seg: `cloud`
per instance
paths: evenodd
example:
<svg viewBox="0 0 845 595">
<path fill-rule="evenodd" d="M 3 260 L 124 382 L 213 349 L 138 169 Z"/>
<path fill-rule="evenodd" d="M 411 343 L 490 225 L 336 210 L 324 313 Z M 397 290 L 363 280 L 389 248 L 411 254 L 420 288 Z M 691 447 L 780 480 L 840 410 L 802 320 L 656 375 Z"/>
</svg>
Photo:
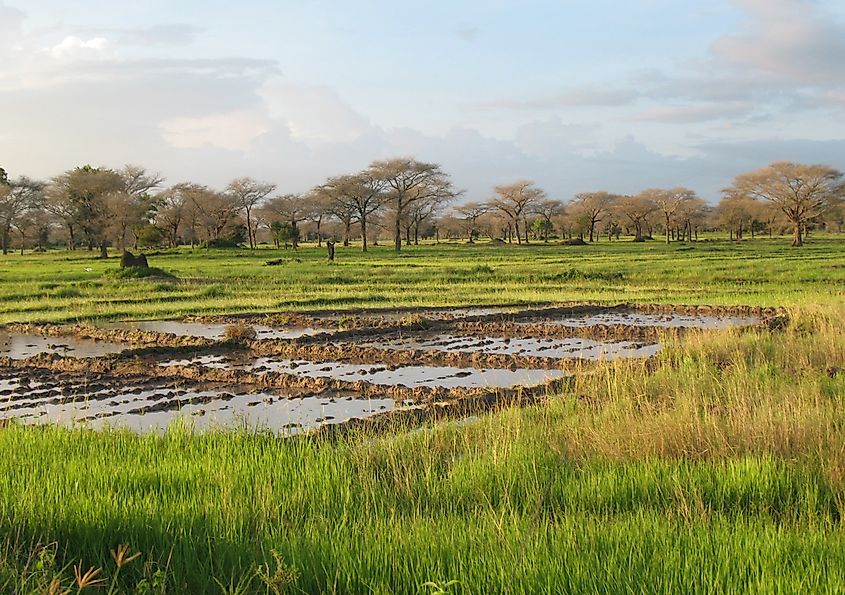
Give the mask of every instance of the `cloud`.
<svg viewBox="0 0 845 595">
<path fill-rule="evenodd" d="M 755 108 L 752 102 L 726 102 L 724 103 L 680 105 L 668 106 L 662 106 L 649 109 L 636 114 L 633 119 L 637 121 L 647 121 L 671 124 L 707 122 L 741 116 L 750 112 Z"/>
<path fill-rule="evenodd" d="M 738 33 L 724 36 L 714 42 L 712 48 L 715 57 L 728 65 L 754 75 L 807 84 L 842 84 L 842 66 L 845 61 L 845 24 L 831 16 L 822 13 L 817 3 L 811 0 L 734 0 L 735 4 L 747 14 L 747 21 Z"/>
<path fill-rule="evenodd" d="M 526 110 L 587 107 L 612 107 L 628 105 L 634 102 L 642 93 L 632 88 L 620 89 L 601 89 L 593 87 L 582 87 L 568 90 L 560 94 L 532 99 L 507 99 L 481 103 L 477 107 L 484 109 L 505 109 Z"/>
<path fill-rule="evenodd" d="M 4 3 L 0 2 L 0 33 L 5 34 L 10 34 L 19 32 L 22 24 L 25 18 L 25 13 L 19 9 L 9 6 Z"/>
<path fill-rule="evenodd" d="M 85 40 L 73 35 L 65 37 L 60 43 L 48 48 L 49 55 L 59 60 L 74 59 L 102 58 L 110 49 L 110 45 L 107 39 L 101 37 L 97 37 Z"/>
<path fill-rule="evenodd" d="M 455 33 L 459 38 L 466 42 L 470 43 L 475 41 L 478 37 L 480 33 L 480 29 L 478 27 L 465 25 L 458 28 Z"/>
<path fill-rule="evenodd" d="M 307 143 L 349 143 L 371 131 L 372 125 L 364 116 L 354 110 L 340 98 L 334 90 L 326 86 L 296 84 L 277 77 L 272 77 L 263 82 L 257 92 L 265 103 L 270 117 L 283 123 L 289 129 L 292 138 Z"/>
<path fill-rule="evenodd" d="M 206 146 L 220 148 L 233 151 L 249 151 L 255 139 L 269 130 L 270 125 L 266 119 L 256 112 L 248 110 L 237 110 L 231 112 L 195 117 L 182 117 L 165 120 L 159 126 L 162 136 L 171 146 L 181 149 L 201 148 Z"/>
</svg>

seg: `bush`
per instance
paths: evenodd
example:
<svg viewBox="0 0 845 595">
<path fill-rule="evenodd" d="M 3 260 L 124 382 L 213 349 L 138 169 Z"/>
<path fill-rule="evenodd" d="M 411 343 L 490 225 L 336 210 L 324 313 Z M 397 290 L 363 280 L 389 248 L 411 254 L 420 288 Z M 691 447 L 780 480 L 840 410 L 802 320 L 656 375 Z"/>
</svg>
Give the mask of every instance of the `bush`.
<svg viewBox="0 0 845 595">
<path fill-rule="evenodd" d="M 253 327 L 242 322 L 237 322 L 227 326 L 225 330 L 224 336 L 226 340 L 234 342 L 242 342 L 254 340 L 256 338 L 257 334 Z"/>
</svg>

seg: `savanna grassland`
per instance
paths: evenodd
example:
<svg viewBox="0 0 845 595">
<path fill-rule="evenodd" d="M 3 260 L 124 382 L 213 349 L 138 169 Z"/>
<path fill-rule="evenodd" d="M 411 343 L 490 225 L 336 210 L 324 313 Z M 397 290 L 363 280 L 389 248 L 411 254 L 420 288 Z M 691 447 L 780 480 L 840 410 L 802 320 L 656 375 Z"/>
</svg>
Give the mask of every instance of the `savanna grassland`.
<svg viewBox="0 0 845 595">
<path fill-rule="evenodd" d="M 298 310 L 574 301 L 783 306 L 790 317 L 785 327 L 689 333 L 667 345 L 655 359 L 613 361 L 576 372 L 572 385 L 540 406 L 504 408 L 461 423 L 435 423 L 384 434 L 353 433 L 336 438 L 302 436 L 288 440 L 246 431 L 197 434 L 178 426 L 162 435 L 7 425 L 0 434 L 0 593 L 97 592 L 91 583 L 102 580 L 100 592 L 131 593 L 528 593 L 843 592 L 845 581 L 845 240 L 820 234 L 799 250 L 778 238 L 735 243 L 715 239 L 687 245 L 619 242 L 582 246 L 427 245 L 396 253 L 378 247 L 367 254 L 339 249 L 337 263 L 327 264 L 323 250 L 175 251 L 151 256 L 151 263 L 184 281 L 119 279 L 114 258 L 103 262 L 84 252 L 8 256 L 0 260 L 0 314 L 4 322 L 167 317 L 192 314 Z M 264 267 L 267 259 L 287 259 L 287 263 Z"/>
</svg>

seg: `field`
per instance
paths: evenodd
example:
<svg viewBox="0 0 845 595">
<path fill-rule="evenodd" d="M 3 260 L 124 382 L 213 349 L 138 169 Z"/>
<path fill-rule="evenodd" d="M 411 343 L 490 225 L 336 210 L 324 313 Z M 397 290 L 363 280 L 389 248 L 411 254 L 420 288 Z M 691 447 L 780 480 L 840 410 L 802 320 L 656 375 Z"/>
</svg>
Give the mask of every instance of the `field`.
<svg viewBox="0 0 845 595">
<path fill-rule="evenodd" d="M 10 255 L 0 260 L 0 316 L 3 322 L 68 322 L 290 311 L 577 302 L 779 307 L 788 319 L 777 325 L 689 332 L 662 337 L 663 348 L 654 358 L 590 362 L 575 366 L 572 381 L 530 406 L 502 402 L 467 419 L 396 423 L 392 426 L 280 438 L 265 431 L 196 432 L 179 423 L 162 434 L 6 424 L 0 438 L 0 593 L 97 592 L 82 576 L 91 567 L 106 591 L 146 593 L 420 593 L 843 592 L 845 579 L 845 240 L 820 234 L 803 249 L 791 249 L 782 237 L 736 243 L 713 238 L 693 244 L 602 242 L 592 246 L 451 244 L 410 247 L 399 256 L 380 246 L 367 254 L 338 248 L 338 261 L 329 265 L 321 249 L 236 251 L 181 250 L 150 256 L 151 263 L 183 281 L 118 279 L 116 259 L 101 261 L 84 252 Z M 123 543 L 142 556 L 127 563 L 117 548 Z"/>
</svg>

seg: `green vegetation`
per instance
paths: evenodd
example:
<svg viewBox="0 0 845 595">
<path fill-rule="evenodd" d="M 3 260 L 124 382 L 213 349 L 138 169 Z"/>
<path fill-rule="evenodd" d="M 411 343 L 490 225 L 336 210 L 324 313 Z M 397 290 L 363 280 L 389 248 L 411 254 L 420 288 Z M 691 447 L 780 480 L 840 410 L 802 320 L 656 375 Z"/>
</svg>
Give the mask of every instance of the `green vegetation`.
<svg viewBox="0 0 845 595">
<path fill-rule="evenodd" d="M 736 242 L 717 240 L 683 244 L 604 242 L 583 246 L 536 243 L 521 247 L 483 243 L 457 243 L 408 247 L 398 256 L 387 247 L 372 248 L 368 253 L 338 246 L 335 263 L 326 263 L 326 251 L 309 244 L 296 252 L 270 249 L 246 250 L 182 249 L 152 253 L 149 263 L 177 277 L 181 282 L 116 279 L 117 258 L 102 260 L 84 250 L 8 256 L 0 260 L 0 321 L 65 321 L 81 319 L 163 318 L 189 314 L 416 306 L 436 306 L 583 300 L 775 306 L 800 302 L 826 303 L 841 295 L 845 282 L 845 245 L 837 235 L 818 235 L 802 250 L 794 250 L 781 238 Z M 266 261 L 283 258 L 284 264 L 268 268 Z"/>
<path fill-rule="evenodd" d="M 670 345 L 651 362 L 619 361 L 577 374 L 570 391 L 529 409 L 508 408 L 461 423 L 429 424 L 420 431 L 287 440 L 248 432 L 196 434 L 178 426 L 162 436 L 8 425 L 0 433 L 0 592 L 76 592 L 75 565 L 81 578 L 92 567 L 114 592 L 560 593 L 571 592 L 628 593 L 841 592 L 845 587 L 845 365 L 844 243 L 819 236 L 798 253 L 779 241 L 705 242 L 684 246 L 625 242 L 587 246 L 424 246 L 401 254 L 339 252 L 339 263 L 328 266 L 319 250 L 300 248 L 300 261 L 264 268 L 273 251 L 181 252 L 151 257 L 154 264 L 197 283 L 180 285 L 106 279 L 103 272 L 117 263 L 53 254 L 3 260 L 5 319 L 152 316 L 199 312 L 590 299 L 787 306 L 791 319 L 787 329 L 696 333 Z M 118 545 L 127 544 L 142 556 L 117 570 Z"/>
</svg>

